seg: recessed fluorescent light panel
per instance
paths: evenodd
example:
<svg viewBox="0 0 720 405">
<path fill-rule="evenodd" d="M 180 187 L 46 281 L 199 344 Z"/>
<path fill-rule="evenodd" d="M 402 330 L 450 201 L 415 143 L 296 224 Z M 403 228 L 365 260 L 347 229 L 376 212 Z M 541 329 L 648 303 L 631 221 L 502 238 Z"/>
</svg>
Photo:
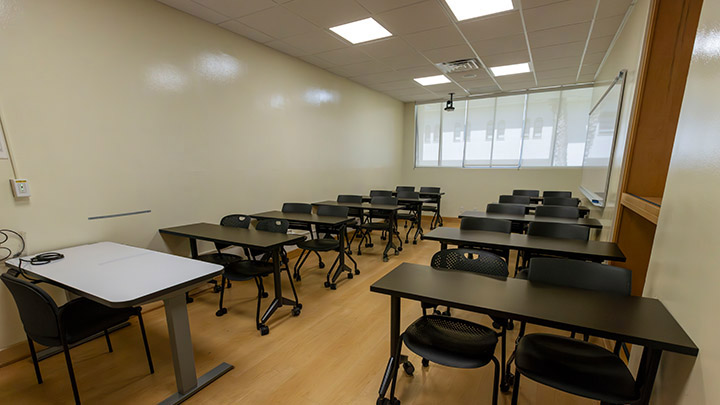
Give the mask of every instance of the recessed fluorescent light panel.
<svg viewBox="0 0 720 405">
<path fill-rule="evenodd" d="M 353 22 L 330 28 L 332 31 L 341 36 L 353 44 L 355 44 L 377 39 L 391 36 L 392 34 L 383 27 L 372 18 L 368 18 Z"/>
<path fill-rule="evenodd" d="M 530 68 L 528 63 L 521 63 L 519 64 L 507 65 L 503 66 L 491 67 L 490 68 L 494 76 L 501 76 L 517 74 L 530 72 Z"/>
<path fill-rule="evenodd" d="M 418 78 L 414 78 L 415 81 L 424 86 L 434 85 L 439 84 L 450 83 L 450 81 L 446 76 L 442 75 L 438 75 L 434 76 L 431 76 Z"/>
<path fill-rule="evenodd" d="M 461 21 L 510 10 L 514 9 L 513 8 L 512 0 L 445 0 L 447 4 L 455 16 L 458 21 Z"/>
</svg>

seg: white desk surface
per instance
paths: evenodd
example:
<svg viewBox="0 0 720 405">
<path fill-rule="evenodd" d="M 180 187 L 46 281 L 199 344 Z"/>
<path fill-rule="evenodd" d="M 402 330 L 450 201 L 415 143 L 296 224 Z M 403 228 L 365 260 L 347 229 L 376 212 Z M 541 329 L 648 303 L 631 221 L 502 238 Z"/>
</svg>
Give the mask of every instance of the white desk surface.
<svg viewBox="0 0 720 405">
<path fill-rule="evenodd" d="M 154 301 L 177 291 L 187 291 L 195 285 L 222 273 L 222 266 L 173 255 L 111 242 L 101 242 L 57 250 L 65 258 L 43 265 L 32 265 L 26 262 L 22 262 L 22 269 L 32 276 L 48 280 L 76 294 L 112 307 L 126 307 Z M 12 259 L 5 262 L 9 267 L 18 268 L 19 259 Z M 23 258 L 29 260 L 30 256 Z"/>
</svg>

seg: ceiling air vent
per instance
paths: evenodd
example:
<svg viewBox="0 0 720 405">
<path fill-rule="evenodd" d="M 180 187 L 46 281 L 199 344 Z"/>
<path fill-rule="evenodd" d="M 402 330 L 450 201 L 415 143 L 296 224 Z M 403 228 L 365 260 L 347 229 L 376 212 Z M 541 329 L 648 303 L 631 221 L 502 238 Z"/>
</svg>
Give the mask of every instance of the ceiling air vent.
<svg viewBox="0 0 720 405">
<path fill-rule="evenodd" d="M 479 64 L 477 59 L 473 58 L 469 59 L 463 59 L 449 62 L 439 63 L 435 65 L 444 73 L 451 73 L 466 72 L 480 69 L 479 68 Z"/>
</svg>

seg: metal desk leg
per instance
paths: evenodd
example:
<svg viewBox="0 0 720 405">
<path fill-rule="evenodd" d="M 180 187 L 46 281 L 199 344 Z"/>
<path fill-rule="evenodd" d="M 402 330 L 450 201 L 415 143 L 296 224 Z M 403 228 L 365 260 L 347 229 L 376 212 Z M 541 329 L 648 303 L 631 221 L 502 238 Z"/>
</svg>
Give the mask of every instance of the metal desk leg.
<svg viewBox="0 0 720 405">
<path fill-rule="evenodd" d="M 395 352 L 400 336 L 400 320 L 401 316 L 400 312 L 401 306 L 400 301 L 400 297 L 395 296 L 391 296 L 390 327 L 390 354 L 388 363 L 385 370 L 379 391 L 379 397 L 383 399 L 389 387 L 393 377 L 393 372 L 396 363 L 401 360 L 395 357 Z"/>
<path fill-rule="evenodd" d="M 641 395 L 640 400 L 634 403 L 636 405 L 645 405 L 650 403 L 650 399 L 662 352 L 661 350 L 644 347 L 637 375 L 636 385 Z"/>
<path fill-rule="evenodd" d="M 272 260 L 274 269 L 273 273 L 274 283 L 274 292 L 275 296 L 260 321 L 263 328 L 264 325 L 277 309 L 285 305 L 292 305 L 301 309 L 301 305 L 297 302 L 284 297 L 282 293 L 281 278 L 281 262 L 279 250 L 283 248 L 280 246 L 272 250 Z"/>
<path fill-rule="evenodd" d="M 339 276 L 342 272 L 347 271 L 349 279 L 353 278 L 354 274 L 360 274 L 359 270 L 356 269 L 354 273 L 352 269 L 349 266 L 345 265 L 345 257 L 348 253 L 345 244 L 347 243 L 346 236 L 346 229 L 347 225 L 343 225 L 339 231 L 339 237 L 338 235 L 340 249 L 339 258 L 339 265 L 334 274 L 331 281 L 331 286 L 335 284 Z M 348 256 L 348 258 L 353 259 Z"/>
<path fill-rule="evenodd" d="M 189 322 L 186 303 L 183 294 L 178 294 L 164 300 L 165 308 L 176 382 L 178 391 L 160 403 L 163 404 L 178 404 L 184 401 L 235 367 L 224 362 L 199 378 L 197 378 L 195 369 L 193 348 L 191 339 Z"/>
<path fill-rule="evenodd" d="M 190 238 L 189 241 L 191 254 L 191 258 L 195 259 L 199 256 L 198 251 L 197 240 L 193 238 Z M 186 303 L 191 303 L 195 300 L 193 298 L 189 296 L 189 292 L 185 292 Z"/>
<path fill-rule="evenodd" d="M 389 219 L 390 224 L 390 228 L 388 232 L 388 237 L 387 242 L 385 248 L 383 252 L 383 261 L 386 262 L 389 260 L 388 253 L 390 249 L 394 249 L 394 252 L 397 256 L 402 249 L 402 247 L 396 247 L 392 239 L 395 237 L 397 223 L 396 218 L 396 211 L 391 211 Z"/>
<path fill-rule="evenodd" d="M 417 210 L 417 224 L 418 226 L 414 235 L 413 240 L 413 244 L 417 244 L 417 239 L 419 235 L 422 239 L 423 234 L 424 236 L 424 231 L 422 227 L 422 209 L 423 203 L 421 202 L 416 206 Z"/>
</svg>

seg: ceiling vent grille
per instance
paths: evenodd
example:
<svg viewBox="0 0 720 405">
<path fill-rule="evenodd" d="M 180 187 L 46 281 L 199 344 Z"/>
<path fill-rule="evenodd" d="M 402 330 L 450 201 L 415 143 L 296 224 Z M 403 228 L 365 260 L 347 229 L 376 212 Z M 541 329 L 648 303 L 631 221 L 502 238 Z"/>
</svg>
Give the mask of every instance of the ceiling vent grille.
<svg viewBox="0 0 720 405">
<path fill-rule="evenodd" d="M 439 63 L 435 65 L 444 73 L 455 73 L 473 71 L 479 69 L 479 64 L 477 59 L 473 58 L 469 59 L 463 59 L 449 62 Z"/>
</svg>

